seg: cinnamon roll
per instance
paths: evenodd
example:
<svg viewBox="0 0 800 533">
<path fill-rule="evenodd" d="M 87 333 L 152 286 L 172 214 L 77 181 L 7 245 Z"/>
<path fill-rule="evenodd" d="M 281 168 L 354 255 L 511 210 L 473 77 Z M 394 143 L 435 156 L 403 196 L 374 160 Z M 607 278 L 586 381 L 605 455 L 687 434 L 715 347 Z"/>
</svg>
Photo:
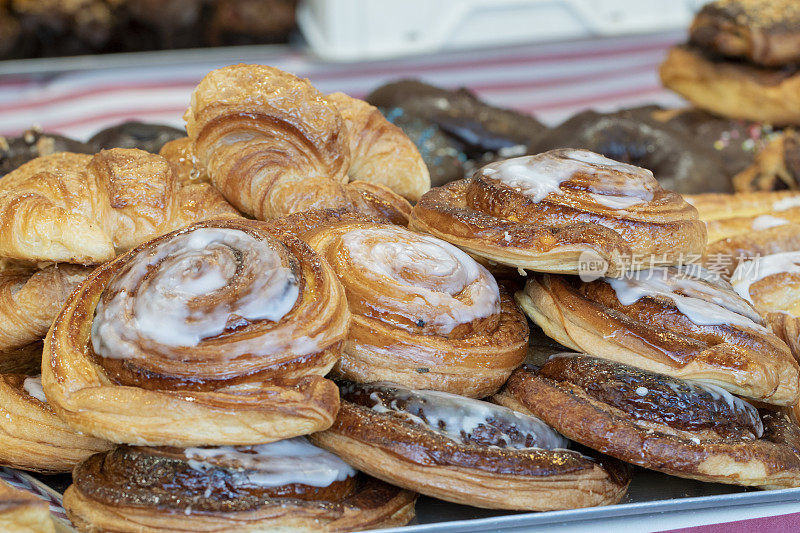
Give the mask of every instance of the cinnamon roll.
<svg viewBox="0 0 800 533">
<path fill-rule="evenodd" d="M 780 410 L 762 410 L 716 386 L 675 378 L 580 354 L 563 353 L 554 355 L 540 368 L 525 365 L 513 373 L 504 391 L 495 398 L 499 402 L 520 402 L 532 412 L 565 436 L 589 447 L 624 461 L 672 475 L 706 481 L 770 488 L 800 487 L 800 429 Z"/>
<path fill-rule="evenodd" d="M 649 171 L 582 150 L 562 149 L 490 164 L 477 171 L 473 178 L 454 182 L 426 193 L 413 210 L 410 227 L 427 232 L 459 246 L 470 253 L 503 265 L 539 271 L 563 273 L 578 273 L 582 257 L 589 255 L 607 263 L 610 276 L 629 268 L 641 268 L 633 258 L 642 256 L 648 264 L 674 264 L 682 254 L 702 253 L 706 237 L 702 222 L 698 221 L 696 211 L 677 194 L 663 189 Z"/>
<path fill-rule="evenodd" d="M 26 491 L 12 487 L 0 479 L 0 530 L 11 533 L 55 533 L 55 526 L 50 514 L 48 503 L 44 500 Z"/>
<path fill-rule="evenodd" d="M 414 388 L 434 389 L 474 397 L 484 397 L 496 392 L 525 357 L 528 337 L 527 322 L 506 290 L 498 284 L 489 272 L 461 250 L 440 239 L 360 216 L 328 211 L 315 211 L 289 217 L 283 220 L 330 263 L 344 287 L 353 319 L 341 359 L 333 369 L 338 375 L 357 382 L 390 381 Z"/>
<path fill-rule="evenodd" d="M 338 360 L 350 321 L 344 292 L 331 268 L 300 240 L 260 222 L 228 220 L 204 222 L 161 236 L 98 268 L 73 292 L 46 337 L 42 368 L 43 389 L 56 413 L 81 432 L 118 443 L 185 446 L 264 443 L 324 429 L 332 423 L 339 405 L 335 383 L 322 378 Z"/>
<path fill-rule="evenodd" d="M 448 501 L 486 508 L 541 511 L 613 504 L 623 498 L 630 480 L 631 468 L 610 458 L 592 458 L 567 449 L 567 441 L 539 419 L 504 407 L 441 392 L 412 390 L 388 383 L 358 384 L 346 382 L 341 384 L 342 407 L 335 423 L 329 430 L 311 435 L 312 442 L 335 453 L 356 468 L 393 484 Z"/>
<path fill-rule="evenodd" d="M 691 379 L 719 387 L 735 394 L 770 404 L 791 405 L 800 397 L 800 371 L 787 346 L 765 326 L 762 319 L 749 303 L 736 294 L 730 284 L 700 269 L 692 273 L 688 268 L 659 267 L 624 278 L 603 278 L 590 282 L 554 275 L 538 275 L 529 279 L 523 291 L 517 293 L 518 302 L 531 319 L 549 336 L 568 348 L 621 363 L 683 379 Z"/>
<path fill-rule="evenodd" d="M 110 443 L 101 440 L 78 434 L 57 416 L 49 405 L 43 392 L 40 377 L 17 374 L 1 374 L 0 379 L 0 416 L 3 420 L 0 430 L 0 465 L 46 473 L 70 472 L 76 464 L 95 453 L 107 450 L 111 447 Z"/>
<path fill-rule="evenodd" d="M 427 172 L 416 149 L 399 130 L 367 109 L 356 106 L 368 116 L 363 120 L 350 110 L 352 103 L 343 96 L 334 99 L 346 108 L 347 119 L 307 81 L 274 68 L 258 65 L 235 65 L 212 71 L 202 80 L 193 93 L 190 107 L 186 113 L 187 129 L 198 163 L 198 170 L 207 174 L 212 182 L 232 204 L 245 213 L 261 220 L 316 208 L 348 208 L 371 214 L 377 214 L 370 201 L 361 197 L 360 189 L 347 186 L 350 176 L 370 180 L 374 188 L 379 190 L 384 205 L 400 205 L 403 212 L 410 210 L 409 203 L 388 187 L 403 184 L 402 190 L 413 197 L 426 187 Z M 387 142 L 395 150 L 388 159 L 385 154 Z M 416 186 L 407 183 L 413 176 Z"/>
<path fill-rule="evenodd" d="M 302 437 L 257 446 L 186 448 L 152 448 L 121 446 L 110 452 L 94 455 L 79 465 L 73 473 L 73 483 L 64 494 L 64 506 L 68 516 L 80 531 L 149 532 L 288 531 L 349 531 L 406 525 L 414 516 L 415 494 L 360 475 L 334 455 L 312 445 Z"/>
</svg>

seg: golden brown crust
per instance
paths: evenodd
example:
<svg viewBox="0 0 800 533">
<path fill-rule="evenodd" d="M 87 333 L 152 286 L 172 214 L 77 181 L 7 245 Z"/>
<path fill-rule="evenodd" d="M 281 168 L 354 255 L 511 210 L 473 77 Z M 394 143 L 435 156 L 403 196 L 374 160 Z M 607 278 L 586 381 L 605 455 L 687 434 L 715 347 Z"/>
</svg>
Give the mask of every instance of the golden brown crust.
<svg viewBox="0 0 800 533">
<path fill-rule="evenodd" d="M 0 529 L 5 532 L 12 533 L 55 533 L 55 527 L 50 514 L 47 502 L 28 492 L 12 487 L 0 479 Z"/>
<path fill-rule="evenodd" d="M 664 85 L 682 96 L 698 107 L 719 115 L 782 126 L 800 124 L 800 74 L 794 71 L 772 70 L 733 61 L 710 59 L 693 47 L 679 46 L 671 49 L 660 69 L 660 75 Z"/>
<path fill-rule="evenodd" d="M 769 142 L 756 156 L 753 164 L 743 170 L 732 178 L 735 192 L 769 191 L 786 189 L 795 190 L 800 189 L 800 135 L 793 129 L 786 129 Z"/>
<path fill-rule="evenodd" d="M 328 430 L 311 436 L 312 442 L 337 454 L 354 467 L 393 484 L 448 501 L 485 508 L 544 511 L 613 504 L 623 498 L 630 480 L 630 469 L 612 460 L 597 461 L 573 451 L 533 449 L 522 450 L 458 443 L 422 426 L 344 400 L 335 424 Z"/>
<path fill-rule="evenodd" d="M 266 442 L 323 429 L 332 423 L 339 404 L 335 384 L 322 378 L 338 359 L 350 319 L 344 294 L 331 268 L 301 241 L 266 224 L 252 221 L 223 220 L 203 222 L 158 238 L 97 269 L 70 297 L 47 336 L 42 366 L 44 391 L 57 414 L 82 432 L 115 442 L 149 445 L 245 444 Z M 297 283 L 297 302 L 279 321 L 251 320 L 240 323 L 232 330 L 200 338 L 196 345 L 186 346 L 159 343 L 145 336 L 122 345 L 107 346 L 108 356 L 94 353 L 92 328 L 99 302 L 110 306 L 114 299 L 144 291 L 151 283 L 123 288 L 118 292 L 105 290 L 122 270 L 140 267 L 152 251 L 205 228 L 237 231 L 275 250 L 283 265 L 290 269 L 289 284 Z M 239 275 L 218 291 L 204 292 L 185 303 L 167 289 L 179 305 L 226 305 L 227 299 L 247 295 L 251 283 L 260 283 L 262 273 L 251 272 L 252 266 L 238 265 L 236 257 L 247 257 L 247 250 L 236 251 L 232 244 L 230 256 Z M 167 279 L 180 279 L 185 255 L 176 256 L 177 265 L 171 265 L 171 255 L 159 261 L 157 269 L 136 270 L 151 276 L 166 268 L 176 269 Z M 194 268 L 227 268 L 231 265 L 223 254 L 207 264 L 198 253 Z M 281 339 L 270 344 L 263 340 L 265 353 L 249 347 L 253 339 Z M 120 327 L 140 327 L 136 321 L 125 322 L 120 316 Z M 146 297 L 170 302 L 158 292 Z M 240 356 L 232 352 L 235 347 L 242 351 Z M 177 307 L 170 312 L 180 313 L 183 307 Z"/>
<path fill-rule="evenodd" d="M 738 265 L 742 261 L 785 251 L 789 250 L 800 250 L 800 223 L 788 223 L 761 230 L 752 230 L 752 222 L 749 226 L 739 220 L 715 222 L 715 233 L 724 235 L 730 232 L 731 236 L 713 242 L 706 248 L 705 261 L 708 266 L 723 275 L 730 277 Z"/>
<path fill-rule="evenodd" d="M 671 300 L 657 296 L 644 296 L 630 305 L 623 305 L 609 284 L 603 280 L 586 283 L 577 283 L 562 276 L 540 275 L 529 278 L 524 291 L 517 293 L 517 301 L 529 317 L 544 330 L 547 335 L 571 349 L 650 371 L 684 379 L 692 379 L 718 386 L 738 395 L 778 405 L 792 405 L 800 394 L 799 369 L 786 345 L 768 330 L 753 323 L 751 328 L 736 324 L 698 325 L 681 312 Z M 728 299 L 757 317 L 756 312 L 729 288 L 717 287 L 701 298 L 710 298 L 715 294 L 721 300 Z"/>
<path fill-rule="evenodd" d="M 571 176 L 555 176 L 568 179 L 560 183 L 559 194 L 550 193 L 538 202 L 514 188 L 505 185 L 479 170 L 473 178 L 454 182 L 427 192 L 413 209 L 410 228 L 427 232 L 459 246 L 471 254 L 505 265 L 539 271 L 563 273 L 578 273 L 582 254 L 590 253 L 609 264 L 609 275 L 614 275 L 635 263 L 631 258 L 636 255 L 656 264 L 673 264 L 678 254 L 701 253 L 705 243 L 705 231 L 694 210 L 678 194 L 661 189 L 653 177 L 634 167 L 638 174 L 618 172 L 613 166 L 582 165 Z M 606 205 L 597 198 L 607 193 L 612 201 L 624 195 L 629 183 L 649 188 L 653 199 L 619 210 Z M 557 161 L 569 158 L 570 150 L 554 150 L 535 157 Z M 602 173 L 604 182 L 595 176 Z"/>
<path fill-rule="evenodd" d="M 50 265 L 41 270 L 27 267 L 10 267 L 0 270 L 0 372 L 9 372 L 22 371 L 37 367 L 41 353 L 36 350 L 63 304 L 74 288 L 90 274 L 92 268 L 66 264 Z"/>
<path fill-rule="evenodd" d="M 26 376 L 18 374 L 2 374 L 0 378 L 0 415 L 4 420 L 0 432 L 0 464 L 16 468 L 46 473 L 70 472 L 75 465 L 93 454 L 111 448 L 111 443 L 78 434 L 57 417 L 48 404 L 30 395 L 25 388 Z"/>
<path fill-rule="evenodd" d="M 765 435 L 759 439 L 720 436 L 713 433 L 672 428 L 662 423 L 649 423 L 641 418 L 636 409 L 626 410 L 598 399 L 581 386 L 569 382 L 545 377 L 529 366 L 517 370 L 509 380 L 505 394 L 513 397 L 564 435 L 591 448 L 628 462 L 677 476 L 707 481 L 773 488 L 800 487 L 800 457 L 797 446 L 800 442 L 800 430 L 781 413 L 777 411 L 762 414 Z M 645 373 L 650 380 L 657 380 L 659 375 Z M 602 375 L 593 379 L 602 386 Z M 634 377 L 643 373 L 633 372 Z"/>
<path fill-rule="evenodd" d="M 159 155 L 165 158 L 169 163 L 176 178 L 181 185 L 186 185 L 192 183 L 205 183 L 210 182 L 208 177 L 198 166 L 191 139 L 187 137 L 182 137 L 165 143 L 159 152 Z"/>
</svg>

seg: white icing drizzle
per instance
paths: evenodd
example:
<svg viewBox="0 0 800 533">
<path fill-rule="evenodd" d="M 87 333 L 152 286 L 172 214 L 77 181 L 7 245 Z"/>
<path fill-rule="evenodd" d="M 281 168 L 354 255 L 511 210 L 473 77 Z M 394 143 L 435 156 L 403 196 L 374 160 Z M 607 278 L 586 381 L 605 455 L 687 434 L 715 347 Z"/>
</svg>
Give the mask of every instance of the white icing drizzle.
<svg viewBox="0 0 800 533">
<path fill-rule="evenodd" d="M 393 399 L 387 407 L 376 392 L 371 393 L 370 398 L 374 403 L 370 409 L 380 413 L 391 412 L 398 413 L 410 421 L 427 427 L 458 443 L 465 443 L 465 437 L 476 431 L 480 426 L 491 426 L 493 420 L 504 420 L 517 429 L 521 434 L 535 437 L 534 447 L 504 434 L 504 439 L 508 448 L 520 449 L 533 448 L 551 450 L 567 448 L 568 441 L 549 426 L 534 416 L 526 415 L 498 405 L 443 392 L 426 390 L 412 390 L 388 383 L 374 383 L 367 386 L 390 392 Z M 398 400 L 406 403 L 402 407 L 398 404 Z"/>
<path fill-rule="evenodd" d="M 41 375 L 34 377 L 26 377 L 23 383 L 23 387 L 26 392 L 32 397 L 44 403 L 48 403 L 44 393 L 41 380 Z"/>
<path fill-rule="evenodd" d="M 188 448 L 183 451 L 190 468 L 204 472 L 214 468 L 222 468 L 236 474 L 238 483 L 261 487 L 277 487 L 292 484 L 299 484 L 318 487 L 326 487 L 337 481 L 341 481 L 356 475 L 356 471 L 332 453 L 314 446 L 304 436 L 255 446 L 227 446 L 207 448 Z"/>
<path fill-rule="evenodd" d="M 764 332 L 768 331 L 761 323 L 761 318 L 748 304 L 731 291 L 724 291 L 700 279 L 678 275 L 679 271 L 665 267 L 656 267 L 650 270 L 635 273 L 634 277 L 620 278 L 605 278 L 606 282 L 613 288 L 620 303 L 624 305 L 631 305 L 644 297 L 662 297 L 670 299 L 681 313 L 696 325 L 732 325 Z"/>
<path fill-rule="evenodd" d="M 794 195 L 775 201 L 772 206 L 773 210 L 778 211 L 784 211 L 796 207 L 800 207 L 800 195 Z"/>
<path fill-rule="evenodd" d="M 794 251 L 768 255 L 740 263 L 735 270 L 731 278 L 731 282 L 736 292 L 743 298 L 753 303 L 750 293 L 750 289 L 753 284 L 772 275 L 787 273 L 800 273 L 800 251 Z"/>
<path fill-rule="evenodd" d="M 297 281 L 290 269 L 282 265 L 279 254 L 267 243 L 239 230 L 220 228 L 199 228 L 189 232 L 178 235 L 134 256 L 106 289 L 116 293 L 109 301 L 98 303 L 92 329 L 92 341 L 95 352 L 105 357 L 128 358 L 141 356 L 137 345 L 144 342 L 165 346 L 196 347 L 203 339 L 221 334 L 232 319 L 279 321 L 295 305 L 299 291 Z M 255 349 L 268 353 L 271 346 L 283 340 L 269 338 L 268 334 L 238 348 L 233 342 L 225 351 L 227 357 L 234 358 Z M 236 287 L 235 302 L 226 293 Z M 237 250 L 243 257 L 238 262 L 233 250 Z M 250 286 L 238 286 L 247 280 Z M 202 298 L 204 305 L 195 304 Z M 215 293 L 223 293 L 215 300 Z"/>
<path fill-rule="evenodd" d="M 717 386 L 692 380 L 685 380 L 690 386 L 701 389 L 708 393 L 716 401 L 724 401 L 733 412 L 744 414 L 752 423 L 756 431 L 755 437 L 760 438 L 763 434 L 763 424 L 756 408 L 746 401 Z M 677 389 L 672 385 L 673 390 Z"/>
<path fill-rule="evenodd" d="M 755 218 L 752 223 L 751 228 L 756 231 L 760 231 L 768 229 L 774 227 L 785 225 L 789 223 L 787 219 L 776 217 L 769 215 L 762 215 Z"/>
<path fill-rule="evenodd" d="M 649 391 L 646 387 L 640 386 L 635 391 L 636 394 L 640 396 L 646 396 L 649 392 Z"/>
<path fill-rule="evenodd" d="M 437 328 L 439 332 L 447 334 L 456 326 L 500 312 L 500 299 L 498 286 L 493 276 L 482 266 L 460 249 L 444 241 L 428 235 L 423 235 L 398 227 L 356 228 L 342 235 L 342 243 L 354 265 L 364 272 L 378 277 L 381 284 L 386 285 L 406 296 L 402 302 L 382 302 L 388 307 L 400 305 L 403 314 L 412 315 Z"/>
<path fill-rule="evenodd" d="M 497 180 L 529 197 L 533 202 L 540 202 L 551 194 L 560 195 L 565 194 L 560 185 L 580 172 L 595 177 L 595 182 L 590 187 L 592 199 L 597 203 L 614 210 L 621 210 L 652 201 L 658 185 L 651 171 L 616 161 L 586 150 L 555 150 L 537 155 L 509 159 L 504 161 L 490 164 L 480 170 L 482 174 Z"/>
</svg>

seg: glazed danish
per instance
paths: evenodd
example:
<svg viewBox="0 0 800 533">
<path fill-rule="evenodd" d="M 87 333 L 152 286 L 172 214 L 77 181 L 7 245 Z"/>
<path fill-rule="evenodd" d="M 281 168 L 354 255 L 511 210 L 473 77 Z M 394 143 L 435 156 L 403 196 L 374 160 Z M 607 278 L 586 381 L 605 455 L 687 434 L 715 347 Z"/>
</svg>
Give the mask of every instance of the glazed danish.
<svg viewBox="0 0 800 533">
<path fill-rule="evenodd" d="M 434 389 L 474 397 L 485 397 L 497 391 L 525 357 L 528 337 L 527 322 L 506 290 L 499 286 L 490 273 L 461 250 L 437 238 L 351 214 L 328 211 L 314 211 L 288 217 L 282 221 L 329 261 L 344 287 L 353 319 L 342 357 L 334 369 L 338 375 L 357 382 L 390 381 L 414 388 Z"/>
<path fill-rule="evenodd" d="M 10 533 L 55 533 L 55 527 L 49 511 L 48 502 L 28 492 L 13 487 L 0 479 L 0 530 Z"/>
<path fill-rule="evenodd" d="M 205 448 L 150 448 L 123 446 L 107 453 L 94 455 L 76 468 L 73 474 L 73 484 L 64 494 L 64 506 L 70 519 L 82 532 L 109 531 L 124 533 L 251 531 L 348 531 L 406 525 L 414 516 L 415 494 L 357 474 L 354 470 L 335 456 L 310 444 L 303 437 L 256 446 Z"/>
<path fill-rule="evenodd" d="M 516 401 L 569 438 L 589 447 L 627 462 L 673 475 L 706 481 L 772 488 L 800 487 L 800 429 L 780 410 L 758 410 L 748 403 L 715 386 L 680 380 L 613 362 L 577 354 L 555 354 L 540 368 L 525 365 L 513 373 L 504 392 L 495 397 L 501 403 Z"/>
<path fill-rule="evenodd" d="M 764 326 L 760 316 L 727 282 L 715 279 L 702 270 L 695 275 L 687 269 L 659 267 L 627 278 L 604 278 L 588 283 L 558 275 L 538 275 L 530 278 L 523 291 L 516 294 L 523 311 L 552 338 L 571 349 L 621 363 L 683 379 L 691 379 L 716 386 L 738 395 L 776 405 L 792 405 L 800 395 L 800 371 L 787 346 Z"/>
<path fill-rule="evenodd" d="M 78 463 L 95 453 L 107 450 L 111 447 L 110 443 L 101 440 L 78 434 L 59 418 L 55 414 L 45 398 L 39 377 L 16 374 L 1 374 L 0 379 L 0 415 L 3 419 L 3 423 L 0 427 L 0 464 L 16 468 L 47 473 L 69 472 Z"/>
<path fill-rule="evenodd" d="M 332 269 L 301 241 L 260 222 L 227 220 L 199 223 L 153 240 L 98 268 L 70 297 L 46 337 L 42 368 L 43 388 L 56 413 L 81 432 L 115 442 L 146 445 L 211 445 L 263 443 L 324 429 L 333 422 L 339 403 L 335 385 L 323 377 L 338 360 L 350 321 L 345 295 Z"/>
<path fill-rule="evenodd" d="M 329 430 L 311 435 L 312 442 L 333 452 L 358 469 L 393 484 L 448 501 L 486 508 L 525 510 L 552 510 L 612 504 L 618 502 L 626 492 L 631 473 L 628 466 L 608 458 L 591 458 L 567 449 L 567 441 L 538 419 L 503 407 L 442 392 L 413 390 L 386 383 L 360 384 L 341 382 L 342 407 L 335 423 Z"/>
<path fill-rule="evenodd" d="M 370 202 L 361 198 L 359 189 L 348 186 L 349 172 L 375 181 L 408 174 L 406 168 L 413 167 L 422 175 L 415 177 L 422 183 L 429 177 L 418 153 L 411 142 L 397 143 L 400 133 L 386 121 L 376 130 L 376 116 L 365 122 L 343 118 L 335 105 L 327 100 L 309 82 L 274 68 L 258 65 L 235 65 L 212 71 L 202 80 L 193 93 L 190 107 L 185 114 L 187 129 L 198 163 L 198 171 L 206 173 L 214 184 L 231 203 L 245 213 L 261 220 L 316 208 L 349 208 L 375 215 Z M 374 189 L 380 191 L 383 204 L 398 205 L 402 211 L 410 211 L 410 204 L 383 184 L 372 182 Z M 382 145 L 392 141 L 397 151 L 393 153 L 392 164 L 379 175 L 372 167 L 386 165 Z M 423 183 L 408 187 L 406 191 L 418 191 L 426 187 Z M 385 131 L 395 132 L 387 138 Z M 351 156 L 351 146 L 356 152 Z"/>
<path fill-rule="evenodd" d="M 706 233 L 694 210 L 678 194 L 662 189 L 650 171 L 611 160 L 584 150 L 562 149 L 490 164 L 477 171 L 473 178 L 454 182 L 426 193 L 413 209 L 410 227 L 433 234 L 464 249 L 469 253 L 503 265 L 539 271 L 563 273 L 578 273 L 582 255 L 588 253 L 607 264 L 609 276 L 630 268 L 641 268 L 633 256 L 640 256 L 648 264 L 675 264 L 681 254 L 701 254 L 705 245 Z"/>
</svg>

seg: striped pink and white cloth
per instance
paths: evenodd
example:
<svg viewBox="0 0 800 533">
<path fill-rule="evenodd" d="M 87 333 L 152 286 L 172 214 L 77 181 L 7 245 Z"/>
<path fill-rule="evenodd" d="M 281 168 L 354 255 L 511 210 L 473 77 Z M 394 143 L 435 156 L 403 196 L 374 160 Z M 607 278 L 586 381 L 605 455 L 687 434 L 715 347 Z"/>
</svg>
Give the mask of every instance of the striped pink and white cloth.
<svg viewBox="0 0 800 533">
<path fill-rule="evenodd" d="M 242 61 L 268 64 L 308 78 L 323 92 L 343 91 L 359 98 L 385 82 L 405 77 L 414 77 L 445 87 L 468 86 L 490 103 L 533 113 L 546 123 L 555 124 L 577 111 L 588 108 L 608 110 L 646 103 L 656 103 L 668 106 L 679 105 L 681 99 L 661 86 L 657 71 L 668 47 L 684 39 L 683 33 L 667 33 L 559 43 L 541 43 L 495 49 L 450 52 L 398 59 L 357 63 L 329 63 L 289 48 L 250 48 L 209 51 L 206 59 L 193 52 L 186 61 L 148 63 L 148 55 L 131 56 L 131 65 L 26 75 L 0 74 L 0 134 L 14 135 L 36 123 L 46 130 L 83 138 L 104 127 L 128 119 L 183 125 L 182 116 L 193 88 L 208 70 Z"/>
</svg>

